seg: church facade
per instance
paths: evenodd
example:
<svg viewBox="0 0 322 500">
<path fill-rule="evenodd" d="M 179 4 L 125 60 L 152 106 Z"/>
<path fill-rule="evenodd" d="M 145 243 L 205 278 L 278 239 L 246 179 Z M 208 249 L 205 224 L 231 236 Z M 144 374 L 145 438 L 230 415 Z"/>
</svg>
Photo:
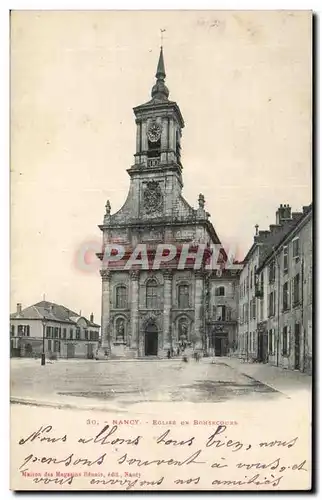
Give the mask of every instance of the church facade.
<svg viewBox="0 0 322 500">
<path fill-rule="evenodd" d="M 166 356 L 169 351 L 177 353 L 185 349 L 192 349 L 206 354 L 214 350 L 219 354 L 225 354 L 234 347 L 237 336 L 237 299 L 239 270 L 224 268 L 227 256 L 222 248 L 219 253 L 220 270 L 210 268 L 209 263 L 214 245 L 220 246 L 220 240 L 210 220 L 210 215 L 205 209 L 205 197 L 200 193 L 197 208 L 193 208 L 183 197 L 183 167 L 181 159 L 181 138 L 185 123 L 177 102 L 169 100 L 169 91 L 165 83 L 165 71 L 162 47 L 156 73 L 156 82 L 152 89 L 151 100 L 134 108 L 136 128 L 136 151 L 134 155 L 134 163 L 127 171 L 130 178 L 130 186 L 127 198 L 121 209 L 113 214 L 108 200 L 103 222 L 99 227 L 103 236 L 102 253 L 97 256 L 102 260 L 101 272 L 102 286 L 102 350 L 111 357 L 121 357 Z M 174 256 L 159 266 L 154 266 L 154 257 L 168 245 L 175 247 Z M 117 258 L 105 259 L 106 251 L 114 245 L 122 255 Z M 197 250 L 201 245 L 205 250 L 198 266 L 193 255 Z M 140 251 L 148 257 L 148 266 L 140 265 Z M 188 250 L 188 256 L 183 267 L 178 266 L 181 257 Z M 133 250 L 136 256 L 133 262 Z"/>
</svg>

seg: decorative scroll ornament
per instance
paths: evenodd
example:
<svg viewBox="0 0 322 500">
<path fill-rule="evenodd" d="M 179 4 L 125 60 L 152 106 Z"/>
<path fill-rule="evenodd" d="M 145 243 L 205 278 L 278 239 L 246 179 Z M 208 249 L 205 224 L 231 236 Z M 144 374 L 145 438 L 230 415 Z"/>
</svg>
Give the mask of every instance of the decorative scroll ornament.
<svg viewBox="0 0 322 500">
<path fill-rule="evenodd" d="M 158 141 L 160 139 L 162 130 L 162 126 L 156 122 L 153 122 L 149 128 L 147 133 L 149 141 L 153 143 L 154 143 Z"/>
<path fill-rule="evenodd" d="M 147 185 L 143 197 L 143 203 L 145 211 L 148 213 L 154 212 L 161 209 L 163 202 L 163 197 L 161 188 L 158 182 L 154 181 L 147 182 Z"/>
</svg>

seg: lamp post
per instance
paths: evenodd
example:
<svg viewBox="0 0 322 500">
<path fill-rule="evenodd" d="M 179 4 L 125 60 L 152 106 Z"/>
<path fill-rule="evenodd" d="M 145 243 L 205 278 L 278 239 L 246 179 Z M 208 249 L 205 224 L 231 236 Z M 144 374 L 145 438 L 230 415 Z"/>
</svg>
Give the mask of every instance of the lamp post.
<svg viewBox="0 0 322 500">
<path fill-rule="evenodd" d="M 42 347 L 41 364 L 41 366 L 44 366 L 46 362 L 45 359 L 45 336 L 46 322 L 46 318 L 44 317 L 42 321 L 43 329 Z"/>
</svg>

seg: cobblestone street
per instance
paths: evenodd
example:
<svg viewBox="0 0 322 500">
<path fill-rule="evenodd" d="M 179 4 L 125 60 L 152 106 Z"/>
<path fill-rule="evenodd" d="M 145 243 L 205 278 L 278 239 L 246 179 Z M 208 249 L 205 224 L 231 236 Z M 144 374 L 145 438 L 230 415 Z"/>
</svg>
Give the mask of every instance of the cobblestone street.
<svg viewBox="0 0 322 500">
<path fill-rule="evenodd" d="M 240 400 L 249 401 L 285 398 L 280 392 L 242 373 L 225 363 L 224 359 L 212 365 L 210 358 L 199 362 L 191 361 L 185 364 L 180 360 L 100 361 L 81 360 L 50 362 L 44 366 L 40 366 L 40 360 L 22 359 L 12 359 L 11 364 L 11 396 L 13 400 L 25 400 L 55 402 L 67 402 L 79 405 L 85 402 L 95 402 L 108 406 L 130 407 L 139 403 L 169 403 L 173 402 L 200 403 L 222 402 Z"/>
</svg>

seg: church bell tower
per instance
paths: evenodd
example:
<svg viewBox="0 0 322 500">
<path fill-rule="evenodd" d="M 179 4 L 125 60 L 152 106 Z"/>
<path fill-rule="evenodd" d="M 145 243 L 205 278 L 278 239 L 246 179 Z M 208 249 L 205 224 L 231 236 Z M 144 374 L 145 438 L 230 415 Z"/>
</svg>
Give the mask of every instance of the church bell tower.
<svg viewBox="0 0 322 500">
<path fill-rule="evenodd" d="M 184 123 L 179 107 L 175 102 L 169 100 L 169 91 L 165 83 L 166 75 L 162 48 L 161 46 L 159 59 L 156 74 L 156 82 L 151 91 L 151 100 L 134 108 L 134 112 L 136 117 L 137 133 L 135 160 L 135 164 L 133 168 L 150 169 L 164 169 L 166 166 L 176 170 L 180 176 L 182 167 L 181 162 L 181 146 L 180 146 L 182 131 Z"/>
</svg>

